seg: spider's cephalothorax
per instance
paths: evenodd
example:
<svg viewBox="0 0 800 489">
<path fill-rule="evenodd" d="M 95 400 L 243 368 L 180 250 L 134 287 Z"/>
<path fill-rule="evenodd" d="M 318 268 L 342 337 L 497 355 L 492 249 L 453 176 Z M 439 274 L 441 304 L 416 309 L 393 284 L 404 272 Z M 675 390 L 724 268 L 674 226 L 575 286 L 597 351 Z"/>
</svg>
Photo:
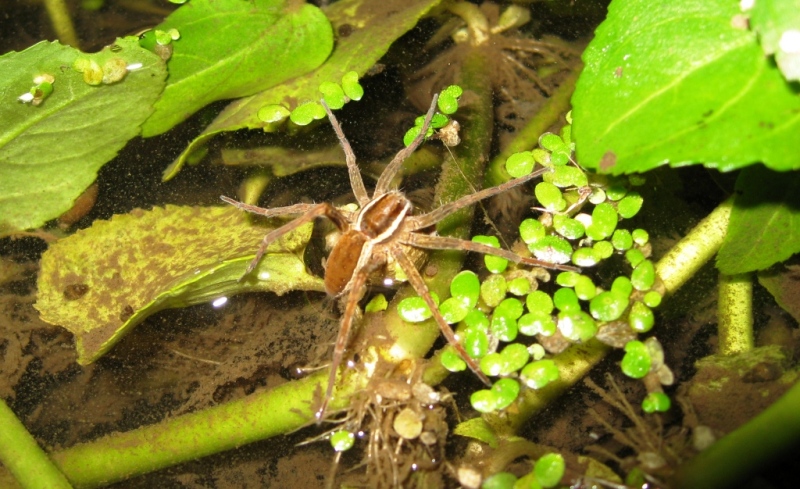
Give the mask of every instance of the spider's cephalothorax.
<svg viewBox="0 0 800 489">
<path fill-rule="evenodd" d="M 411 215 L 412 205 L 402 193 L 388 188 L 403 162 L 423 141 L 436 107 L 438 96 L 434 96 L 420 133 L 410 145 L 399 152 L 388 165 L 379 178 L 372 196 L 367 193 L 352 150 L 336 118 L 324 103 L 326 112 L 344 150 L 352 188 L 361 210 L 356 213 L 348 214 L 327 203 L 315 204 L 302 204 L 270 209 L 245 204 L 223 196 L 223 200 L 241 209 L 268 217 L 295 214 L 300 216 L 270 232 L 264 238 L 255 257 L 246 270 L 245 275 L 252 271 L 269 245 L 281 236 L 318 217 L 325 216 L 337 226 L 342 234 L 328 257 L 325 275 L 325 287 L 330 296 L 342 297 L 345 306 L 340 329 L 336 342 L 325 396 L 316 415 L 318 421 L 323 419 L 334 388 L 337 373 L 345 352 L 350 329 L 354 320 L 359 302 L 364 295 L 369 277 L 383 268 L 390 261 L 395 261 L 406 275 L 409 282 L 426 303 L 447 340 L 456 350 L 475 374 L 487 385 L 492 385 L 474 359 L 466 353 L 449 324 L 443 319 L 415 265 L 406 250 L 410 247 L 426 249 L 456 249 L 498 256 L 514 262 L 559 269 L 575 269 L 571 267 L 551 264 L 530 258 L 525 258 L 503 249 L 459 239 L 431 234 L 425 231 L 454 212 L 486 198 L 503 192 L 541 175 L 547 169 L 541 169 L 494 187 L 482 190 L 421 215 Z"/>
</svg>

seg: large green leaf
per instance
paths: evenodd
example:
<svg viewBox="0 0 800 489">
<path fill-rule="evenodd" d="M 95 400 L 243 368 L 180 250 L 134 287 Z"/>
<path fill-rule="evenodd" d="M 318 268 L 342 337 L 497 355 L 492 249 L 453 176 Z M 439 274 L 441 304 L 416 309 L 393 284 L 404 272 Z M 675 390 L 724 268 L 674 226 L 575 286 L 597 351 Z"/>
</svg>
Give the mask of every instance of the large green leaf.
<svg viewBox="0 0 800 489">
<path fill-rule="evenodd" d="M 0 109 L 0 235 L 41 226 L 68 210 L 79 195 L 95 180 L 98 169 L 116 155 L 127 141 L 138 134 L 140 125 L 153 110 L 152 105 L 163 88 L 166 74 L 161 58 L 139 47 L 137 38 L 125 38 L 96 54 L 86 54 L 57 42 L 41 42 L 21 52 L 13 52 L 0 57 L 0 91 L 5 95 Z M 77 59 L 96 62 L 95 70 L 118 65 L 132 67 L 120 81 L 102 83 L 102 71 L 97 72 L 99 78 L 90 85 L 84 79 L 84 74 L 72 68 Z M 53 92 L 38 105 L 20 102 L 14 99 L 30 91 L 35 77 L 45 74 L 54 76 Z"/>
<path fill-rule="evenodd" d="M 700 163 L 726 171 L 761 162 L 774 170 L 800 169 L 796 137 L 800 132 L 800 100 L 795 86 L 789 85 L 758 45 L 755 34 L 743 27 L 735 27 L 734 16 L 739 15 L 738 3 L 726 0 L 652 2 L 647 0 L 613 0 L 606 21 L 598 28 L 595 38 L 584 53 L 585 67 L 579 79 L 573 99 L 574 134 L 579 160 L 585 166 L 616 174 L 645 171 L 664 164 L 675 166 Z"/>
<path fill-rule="evenodd" d="M 243 280 L 239 281 L 265 233 L 271 229 L 253 223 L 244 213 L 233 207 L 186 207 L 169 206 L 149 211 L 136 210 L 129 214 L 114 216 L 110 221 L 96 221 L 92 226 L 54 244 L 42 257 L 36 306 L 45 322 L 63 326 L 75 335 L 80 364 L 91 363 L 105 353 L 128 332 L 148 316 L 160 310 L 206 302 L 241 292 L 269 291 L 281 294 L 291 290 L 325 290 L 322 280 L 308 273 L 302 260 L 302 252 L 311 234 L 311 224 L 302 227 L 272 245 L 255 270 Z"/>
<path fill-rule="evenodd" d="M 394 41 L 417 24 L 419 19 L 442 0 L 408 0 L 402 3 L 377 0 L 342 0 L 330 6 L 325 12 L 339 35 L 336 47 L 329 59 L 316 70 L 303 76 L 293 79 L 257 94 L 231 103 L 164 173 L 165 180 L 172 178 L 180 169 L 192 152 L 207 143 L 210 138 L 220 133 L 242 129 L 270 128 L 270 124 L 259 119 L 257 114 L 262 107 L 270 105 L 282 105 L 291 110 L 301 103 L 321 99 L 320 84 L 326 81 L 339 82 L 345 73 L 353 70 L 362 76 L 384 55 Z"/>
<path fill-rule="evenodd" d="M 736 188 L 737 193 L 731 215 L 727 235 L 717 257 L 717 266 L 723 273 L 734 274 L 763 269 L 783 260 L 800 251 L 800 172 L 784 173 L 772 172 L 759 164 L 742 171 L 737 179 Z"/>
<path fill-rule="evenodd" d="M 333 35 L 329 21 L 317 7 L 294 0 L 192 0 L 174 11 L 157 29 L 164 30 L 177 29 L 181 38 L 174 42 L 173 53 L 168 63 L 169 71 L 168 83 L 163 95 L 156 105 L 156 111 L 143 126 L 143 135 L 147 137 L 162 133 L 185 119 L 202 107 L 214 101 L 251 95 L 316 68 L 327 58 L 333 48 Z"/>
</svg>

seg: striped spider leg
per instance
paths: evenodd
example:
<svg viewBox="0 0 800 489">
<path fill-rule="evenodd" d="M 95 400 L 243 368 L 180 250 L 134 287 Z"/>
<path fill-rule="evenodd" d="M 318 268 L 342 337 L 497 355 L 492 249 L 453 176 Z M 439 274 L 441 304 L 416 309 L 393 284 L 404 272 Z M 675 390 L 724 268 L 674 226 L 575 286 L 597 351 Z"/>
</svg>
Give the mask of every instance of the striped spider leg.
<svg viewBox="0 0 800 489">
<path fill-rule="evenodd" d="M 327 115 L 344 151 L 352 188 L 361 210 L 349 216 L 328 203 L 295 205 L 270 209 L 245 204 L 223 196 L 222 200 L 243 210 L 268 217 L 301 214 L 297 218 L 269 232 L 263 239 L 255 257 L 248 267 L 245 275 L 253 270 L 269 245 L 281 236 L 318 217 L 326 217 L 338 227 L 342 234 L 328 257 L 324 280 L 327 293 L 334 297 L 342 297 L 344 304 L 344 312 L 335 345 L 326 391 L 321 405 L 315 415 L 318 422 L 324 419 L 328 404 L 332 397 L 337 374 L 345 353 L 350 330 L 360 301 L 364 296 L 370 276 L 384 268 L 393 259 L 402 269 L 416 292 L 423 298 L 446 339 L 456 350 L 475 374 L 487 385 L 492 384 L 474 359 L 467 354 L 451 327 L 443 318 L 433 301 L 425 283 L 404 248 L 408 246 L 427 249 L 457 249 L 498 256 L 519 263 L 550 268 L 575 270 L 574 267 L 550 264 L 536 259 L 522 257 L 509 251 L 465 240 L 428 234 L 424 231 L 454 212 L 491 196 L 496 195 L 539 176 L 547 170 L 543 169 L 494 187 L 480 191 L 421 215 L 410 215 L 414 207 L 403 193 L 388 188 L 405 159 L 422 143 L 437 105 L 438 95 L 433 98 L 420 133 L 409 146 L 398 152 L 379 177 L 371 198 L 366 190 L 353 152 L 335 116 L 323 102 Z"/>
</svg>

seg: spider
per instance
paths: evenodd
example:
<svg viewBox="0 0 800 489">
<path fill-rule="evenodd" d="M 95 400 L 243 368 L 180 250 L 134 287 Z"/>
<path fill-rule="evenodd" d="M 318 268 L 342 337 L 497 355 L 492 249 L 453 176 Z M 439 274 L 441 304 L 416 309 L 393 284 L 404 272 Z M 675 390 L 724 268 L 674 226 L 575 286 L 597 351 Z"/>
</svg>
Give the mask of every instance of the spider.
<svg viewBox="0 0 800 489">
<path fill-rule="evenodd" d="M 254 258 L 247 267 L 243 277 L 252 272 L 270 244 L 283 235 L 318 217 L 327 217 L 341 232 L 341 236 L 328 257 L 324 280 L 326 291 L 331 297 L 343 298 L 344 311 L 335 345 L 325 397 L 315 415 L 318 423 L 323 419 L 332 396 L 338 370 L 345 353 L 350 330 L 356 314 L 358 304 L 365 294 L 370 276 L 380 271 L 391 261 L 396 262 L 406 275 L 410 284 L 424 300 L 449 344 L 453 346 L 470 368 L 487 386 L 491 386 L 490 380 L 480 369 L 476 361 L 468 355 L 452 329 L 439 312 L 420 274 L 405 249 L 411 247 L 433 250 L 438 249 L 464 250 L 497 256 L 519 263 L 556 269 L 575 269 L 569 266 L 552 264 L 531 258 L 522 257 L 510 251 L 456 238 L 439 236 L 426 231 L 441 220 L 458 210 L 522 184 L 539 176 L 548 169 L 543 168 L 497 186 L 479 191 L 421 215 L 412 215 L 413 205 L 403 193 L 388 187 L 405 160 L 423 142 L 437 105 L 438 93 L 433 98 L 420 133 L 409 146 L 399 151 L 379 177 L 371 197 L 367 192 L 353 151 L 336 118 L 326 104 L 321 102 L 344 151 L 352 189 L 361 210 L 352 213 L 335 207 L 331 203 L 299 204 L 275 208 L 262 208 L 221 196 L 222 200 L 240 209 L 266 217 L 300 215 L 295 219 L 269 232 L 263 239 Z"/>
</svg>

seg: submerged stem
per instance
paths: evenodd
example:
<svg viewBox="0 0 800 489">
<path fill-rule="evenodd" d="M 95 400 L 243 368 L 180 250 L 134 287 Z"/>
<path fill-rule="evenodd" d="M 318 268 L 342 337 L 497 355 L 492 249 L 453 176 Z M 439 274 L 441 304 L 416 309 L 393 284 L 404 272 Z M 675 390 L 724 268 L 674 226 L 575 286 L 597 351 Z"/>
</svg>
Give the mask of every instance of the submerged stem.
<svg viewBox="0 0 800 489">
<path fill-rule="evenodd" d="M 725 355 L 732 355 L 746 352 L 752 350 L 754 346 L 753 323 L 753 286 L 751 274 L 742 274 L 732 275 L 720 274 L 719 279 L 718 308 L 718 321 L 719 353 Z"/>
</svg>

